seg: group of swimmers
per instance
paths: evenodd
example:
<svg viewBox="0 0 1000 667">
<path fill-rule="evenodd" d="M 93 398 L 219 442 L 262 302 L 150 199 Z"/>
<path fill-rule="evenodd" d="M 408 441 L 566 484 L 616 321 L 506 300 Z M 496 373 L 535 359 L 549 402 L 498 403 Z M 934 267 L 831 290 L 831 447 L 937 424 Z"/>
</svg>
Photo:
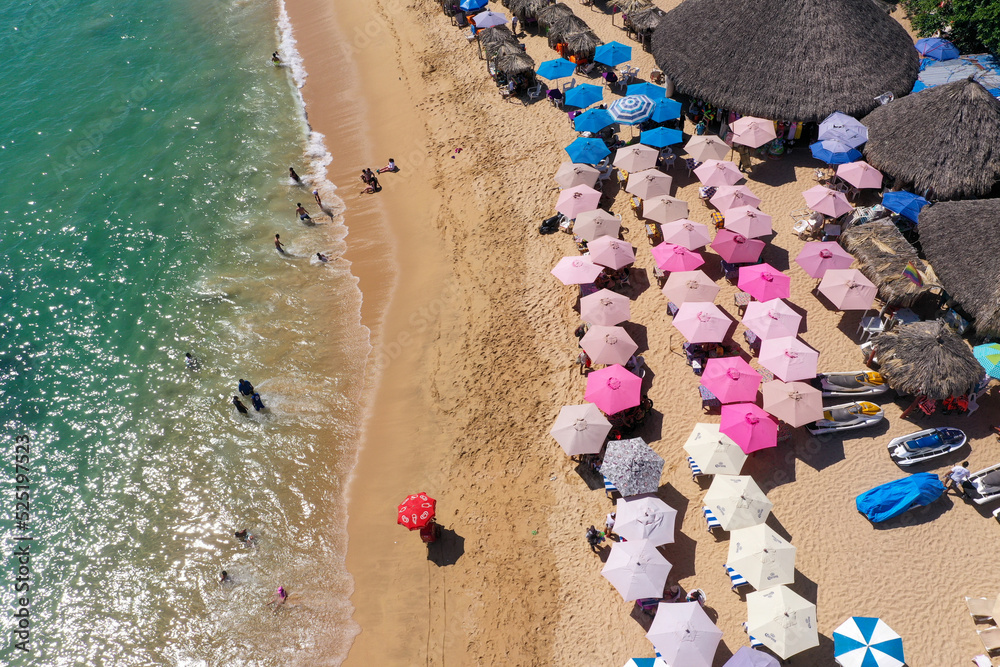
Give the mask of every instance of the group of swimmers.
<svg viewBox="0 0 1000 667">
<path fill-rule="evenodd" d="M 239 378 L 238 389 L 241 395 L 251 397 L 251 402 L 255 410 L 259 412 L 265 409 L 265 405 L 263 403 L 259 393 L 255 391 L 253 386 L 249 381 Z M 248 408 L 245 406 L 237 395 L 232 395 L 232 403 L 240 414 L 248 414 Z"/>
<path fill-rule="evenodd" d="M 275 614 L 279 607 L 285 603 L 289 596 L 288 592 L 283 587 L 279 585 L 271 600 L 264 606 L 273 606 Z M 255 546 L 256 542 L 255 536 L 249 533 L 247 529 L 244 529 L 234 532 L 235 537 L 246 546 Z M 236 583 L 226 569 L 220 572 L 218 583 L 221 587 L 234 586 Z"/>
</svg>

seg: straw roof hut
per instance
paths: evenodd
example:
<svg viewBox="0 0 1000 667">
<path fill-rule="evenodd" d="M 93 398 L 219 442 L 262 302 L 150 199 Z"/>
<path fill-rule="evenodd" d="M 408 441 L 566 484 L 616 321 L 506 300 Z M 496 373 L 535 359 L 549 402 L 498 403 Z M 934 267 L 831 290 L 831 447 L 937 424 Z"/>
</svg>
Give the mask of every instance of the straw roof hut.
<svg viewBox="0 0 1000 667">
<path fill-rule="evenodd" d="M 592 31 L 588 29 L 583 31 L 565 35 L 564 34 L 563 39 L 567 45 L 568 55 L 575 55 L 589 60 L 593 59 L 597 47 L 604 43 Z"/>
<path fill-rule="evenodd" d="M 984 375 L 983 367 L 976 360 L 969 345 L 942 320 L 932 320 L 900 325 L 873 338 L 873 351 L 880 364 L 879 370 L 888 385 L 899 393 L 925 397 L 937 400 L 968 393 Z"/>
<path fill-rule="evenodd" d="M 651 32 L 659 25 L 666 13 L 665 11 L 655 6 L 649 6 L 632 13 L 628 14 L 628 23 L 640 34 Z"/>
<path fill-rule="evenodd" d="M 539 27 L 545 29 L 549 29 L 558 19 L 573 15 L 572 9 L 564 3 L 560 2 L 538 9 L 536 15 Z"/>
<path fill-rule="evenodd" d="M 537 19 L 540 11 L 552 4 L 552 0 L 505 0 L 504 4 L 510 11 L 511 15 L 516 16 L 522 23 L 526 23 L 527 21 Z M 568 11 L 570 9 L 564 5 Z"/>
<path fill-rule="evenodd" d="M 588 24 L 574 14 L 569 14 L 555 19 L 550 26 L 548 35 L 549 43 L 566 41 L 566 37 L 569 35 L 590 30 Z"/>
<path fill-rule="evenodd" d="M 1000 102 L 980 84 L 971 78 L 920 91 L 874 110 L 863 120 L 869 131 L 869 139 L 864 152 L 870 164 L 900 180 L 913 184 L 917 192 L 928 190 L 935 199 L 965 198 L 988 194 L 1000 177 Z"/>
<path fill-rule="evenodd" d="M 495 27 L 483 29 L 477 32 L 477 37 L 483 48 L 488 50 L 501 44 L 510 44 L 519 45 L 518 41 L 507 26 L 503 25 Z"/>
<path fill-rule="evenodd" d="M 901 273 L 910 261 L 932 282 L 936 279 L 930 266 L 919 258 L 916 250 L 903 236 L 894 223 L 887 219 L 883 219 L 847 228 L 839 239 L 842 246 L 855 257 L 859 264 L 859 270 L 878 287 L 878 297 L 886 306 L 899 307 L 912 307 L 928 290 L 927 286 L 919 287 Z"/>
<path fill-rule="evenodd" d="M 918 74 L 918 55 L 906 30 L 870 0 L 686 0 L 664 16 L 653 35 L 652 51 L 660 69 L 671 78 L 678 90 L 724 109 L 774 120 L 819 121 L 836 110 L 860 117 L 878 105 L 874 98 L 891 90 L 898 98 L 910 92 Z"/>
<path fill-rule="evenodd" d="M 498 71 L 502 72 L 509 77 L 530 72 L 534 72 L 535 67 L 535 63 L 533 59 L 517 47 L 512 48 L 506 44 L 501 46 L 499 51 L 493 57 L 493 61 Z"/>
<path fill-rule="evenodd" d="M 613 3 L 623 14 L 630 15 L 640 10 L 647 9 L 653 5 L 649 0 L 617 0 Z"/>
<path fill-rule="evenodd" d="M 960 304 L 965 312 L 975 318 L 974 326 L 978 337 L 1000 336 L 1000 220 L 1000 199 L 941 202 L 921 210 L 918 228 L 921 246 L 926 257 L 935 267 L 941 286 Z"/>
</svg>

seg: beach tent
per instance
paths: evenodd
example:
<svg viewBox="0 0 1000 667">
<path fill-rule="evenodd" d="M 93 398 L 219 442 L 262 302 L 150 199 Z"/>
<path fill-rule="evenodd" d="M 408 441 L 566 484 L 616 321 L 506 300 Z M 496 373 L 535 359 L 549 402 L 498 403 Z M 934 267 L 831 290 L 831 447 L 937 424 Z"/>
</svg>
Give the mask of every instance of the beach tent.
<svg viewBox="0 0 1000 667">
<path fill-rule="evenodd" d="M 929 505 L 944 494 L 945 488 L 936 474 L 923 472 L 911 475 L 907 477 L 883 484 L 863 493 L 856 498 L 856 508 L 873 523 L 885 521 L 900 515 L 916 507 Z"/>
<path fill-rule="evenodd" d="M 561 408 L 558 417 L 549 432 L 569 456 L 599 453 L 603 447 L 607 435 L 611 428 L 611 424 L 595 405 L 588 403 L 580 405 L 566 406 Z"/>
<path fill-rule="evenodd" d="M 679 91 L 720 108 L 763 118 L 818 122 L 837 111 L 861 118 L 878 104 L 876 97 L 890 91 L 898 98 L 910 92 L 919 72 L 919 57 L 906 30 L 871 0 L 802 0 L 794 3 L 787 0 L 699 0 L 683 2 L 663 16 L 652 37 L 652 52 L 660 69 L 671 79 Z"/>
<path fill-rule="evenodd" d="M 941 285 L 961 306 L 963 310 L 974 318 L 975 334 L 981 338 L 991 337 L 1000 338 L 1000 236 L 1000 199 L 984 199 L 972 201 L 943 202 L 923 209 L 920 214 L 920 239 L 923 252 L 933 267 Z"/>
<path fill-rule="evenodd" d="M 915 191 L 939 200 L 960 199 L 988 195 L 1000 177 L 1000 102 L 978 82 L 969 78 L 915 93 L 876 109 L 864 119 L 870 134 L 864 150 L 866 160 L 873 166 L 903 183 L 912 184 Z"/>
<path fill-rule="evenodd" d="M 880 366 L 879 371 L 888 386 L 894 389 L 900 394 L 937 400 L 966 394 L 978 384 L 984 373 L 967 342 L 941 319 L 897 325 L 873 338 L 873 353 L 878 358 Z"/>
</svg>

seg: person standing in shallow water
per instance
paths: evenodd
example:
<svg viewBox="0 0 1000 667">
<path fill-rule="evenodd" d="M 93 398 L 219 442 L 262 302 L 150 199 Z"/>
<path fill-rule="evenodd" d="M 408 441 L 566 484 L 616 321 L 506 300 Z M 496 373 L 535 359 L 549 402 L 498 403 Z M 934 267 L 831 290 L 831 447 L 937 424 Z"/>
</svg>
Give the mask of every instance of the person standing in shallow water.
<svg viewBox="0 0 1000 667">
<path fill-rule="evenodd" d="M 301 185 L 302 181 L 300 177 L 292 167 L 289 167 L 289 175 L 292 180 L 297 184 Z"/>
<path fill-rule="evenodd" d="M 253 386 L 250 382 L 243 379 L 239 379 L 238 384 L 238 389 L 241 394 L 245 396 L 251 396 L 255 391 Z"/>
<path fill-rule="evenodd" d="M 240 401 L 239 397 L 234 395 L 232 398 L 232 402 L 235 407 L 240 414 L 248 414 L 248 410 L 246 406 Z"/>
<path fill-rule="evenodd" d="M 286 254 L 284 248 L 284 244 L 280 240 L 280 234 L 275 234 L 274 240 L 274 244 L 277 251 L 282 254 Z"/>
</svg>

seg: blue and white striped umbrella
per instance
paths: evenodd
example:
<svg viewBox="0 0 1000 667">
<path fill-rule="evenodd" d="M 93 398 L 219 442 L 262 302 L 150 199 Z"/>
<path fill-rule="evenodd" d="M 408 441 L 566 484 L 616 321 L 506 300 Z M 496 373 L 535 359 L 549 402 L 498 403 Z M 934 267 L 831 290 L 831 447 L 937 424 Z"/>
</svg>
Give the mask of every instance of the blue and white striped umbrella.
<svg viewBox="0 0 1000 667">
<path fill-rule="evenodd" d="M 829 165 L 835 165 L 844 164 L 860 160 L 862 156 L 861 152 L 854 148 L 837 140 L 832 139 L 828 139 L 811 144 L 810 147 L 813 157 L 824 162 Z"/>
<path fill-rule="evenodd" d="M 899 635 L 880 619 L 869 617 L 852 617 L 833 632 L 834 652 L 837 663 L 843 667 L 902 667 L 905 663 L 902 641 Z"/>
<path fill-rule="evenodd" d="M 651 116 L 654 108 L 654 101 L 645 95 L 630 95 L 614 101 L 609 107 L 608 110 L 616 121 L 620 123 L 632 125 L 645 121 Z"/>
</svg>

